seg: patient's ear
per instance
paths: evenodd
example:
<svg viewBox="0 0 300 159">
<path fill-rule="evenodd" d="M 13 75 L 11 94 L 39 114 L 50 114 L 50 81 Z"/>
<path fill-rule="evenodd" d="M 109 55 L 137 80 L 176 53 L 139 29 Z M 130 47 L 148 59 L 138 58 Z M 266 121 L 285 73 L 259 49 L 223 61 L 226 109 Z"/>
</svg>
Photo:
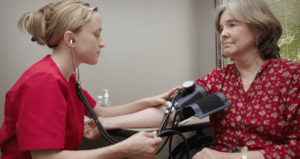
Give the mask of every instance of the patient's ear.
<svg viewBox="0 0 300 159">
<path fill-rule="evenodd" d="M 254 31 L 255 37 L 261 37 L 263 35 L 264 31 L 264 30 L 259 28 L 255 28 Z"/>
</svg>

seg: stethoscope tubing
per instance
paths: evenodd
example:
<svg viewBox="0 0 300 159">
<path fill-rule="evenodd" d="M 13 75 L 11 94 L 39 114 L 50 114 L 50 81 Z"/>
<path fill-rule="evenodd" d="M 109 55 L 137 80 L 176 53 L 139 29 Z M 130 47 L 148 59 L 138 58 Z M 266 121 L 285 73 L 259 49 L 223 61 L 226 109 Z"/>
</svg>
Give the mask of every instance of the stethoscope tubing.
<svg viewBox="0 0 300 159">
<path fill-rule="evenodd" d="M 114 144 L 120 142 L 118 141 L 109 135 L 105 129 L 103 127 L 101 123 L 100 121 L 99 123 L 98 117 L 91 106 L 90 105 L 84 96 L 81 90 L 80 82 L 78 82 L 80 81 L 76 82 L 76 86 L 77 94 L 79 98 L 83 103 L 90 113 L 93 119 L 94 120 L 99 131 L 103 136 L 103 137 L 111 143 Z"/>
<path fill-rule="evenodd" d="M 79 98 L 85 106 L 87 108 L 96 124 L 97 127 L 99 131 L 107 141 L 108 141 L 112 144 L 118 143 L 119 142 L 110 135 L 108 133 L 104 128 L 101 123 L 100 121 L 99 123 L 98 117 L 84 96 L 82 92 L 81 87 L 80 81 L 77 81 L 76 84 L 76 91 Z M 178 134 L 184 141 L 186 145 L 186 151 L 189 152 L 189 149 L 187 141 L 185 137 L 179 132 L 175 130 L 165 130 L 166 127 L 168 122 L 168 118 L 170 114 L 171 111 L 169 111 L 169 112 L 165 117 L 165 118 L 162 123 L 162 128 L 161 126 L 160 133 L 156 136 L 163 137 L 168 136 L 168 139 L 170 135 Z M 166 141 L 161 148 L 162 149 L 165 145 Z M 187 152 L 187 158 L 189 159 L 189 155 Z"/>
<path fill-rule="evenodd" d="M 72 56 L 73 66 L 75 76 L 76 84 L 76 91 L 79 98 L 88 110 L 90 113 L 99 131 L 103 136 L 106 140 L 112 144 L 118 143 L 119 142 L 110 135 L 108 133 L 104 128 L 101 123 L 100 121 L 99 123 L 98 117 L 89 103 L 84 96 L 81 89 L 81 83 L 79 80 L 79 68 L 77 76 L 76 75 L 75 63 L 73 49 L 72 45 L 75 40 L 76 39 L 72 39 L 70 42 L 70 47 Z M 165 130 L 165 129 L 167 125 L 169 116 L 171 112 L 170 110 L 169 112 L 162 122 L 162 125 L 157 136 L 162 137 L 169 134 L 168 139 L 171 134 L 177 134 L 181 137 L 182 137 L 185 142 L 186 146 L 187 152 L 189 152 L 189 149 L 187 141 L 185 137 L 179 132 L 175 130 Z M 178 93 L 175 98 L 173 98 L 172 105 L 173 107 L 173 102 L 174 102 L 179 93 Z M 187 158 L 189 159 L 189 153 L 187 153 Z M 161 148 L 162 149 L 165 145 L 166 141 Z M 174 126 L 171 127 L 174 128 Z"/>
</svg>

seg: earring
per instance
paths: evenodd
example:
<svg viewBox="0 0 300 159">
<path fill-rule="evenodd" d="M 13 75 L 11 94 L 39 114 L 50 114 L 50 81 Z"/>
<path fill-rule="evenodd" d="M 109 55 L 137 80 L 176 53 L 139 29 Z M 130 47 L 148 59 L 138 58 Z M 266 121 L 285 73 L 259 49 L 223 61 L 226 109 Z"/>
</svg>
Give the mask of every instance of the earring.
<svg viewBox="0 0 300 159">
<path fill-rule="evenodd" d="M 254 44 L 255 42 L 255 46 L 259 47 L 258 46 L 261 40 L 261 37 L 256 37 L 255 40 Z"/>
</svg>

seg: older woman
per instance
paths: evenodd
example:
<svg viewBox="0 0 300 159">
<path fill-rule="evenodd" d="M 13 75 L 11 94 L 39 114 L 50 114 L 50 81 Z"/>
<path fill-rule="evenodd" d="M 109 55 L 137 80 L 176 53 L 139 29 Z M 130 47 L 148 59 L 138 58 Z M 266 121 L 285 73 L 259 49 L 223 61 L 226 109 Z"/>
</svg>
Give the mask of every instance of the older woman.
<svg viewBox="0 0 300 159">
<path fill-rule="evenodd" d="M 282 32 L 281 26 L 279 22 L 275 17 L 266 3 L 262 0 L 230 0 L 229 2 L 221 6 L 216 10 L 215 19 L 215 26 L 216 32 L 220 35 L 222 44 L 224 49 L 224 56 L 233 59 L 235 64 L 230 64 L 223 68 L 217 68 L 207 75 L 197 80 L 196 83 L 206 89 L 209 94 L 220 92 L 224 93 L 231 103 L 231 106 L 217 113 L 210 116 L 211 124 L 214 129 L 214 137 L 212 142 L 217 142 L 231 146 L 234 150 L 221 146 L 212 146 L 211 149 L 206 148 L 196 154 L 193 159 L 238 159 L 242 158 L 255 159 L 281 159 L 300 158 L 300 93 L 300 85 L 299 81 L 300 69 L 300 64 L 296 62 L 280 59 L 279 50 L 277 44 Z M 240 153 L 227 153 L 230 152 L 240 152 L 242 148 L 249 151 Z"/>
</svg>

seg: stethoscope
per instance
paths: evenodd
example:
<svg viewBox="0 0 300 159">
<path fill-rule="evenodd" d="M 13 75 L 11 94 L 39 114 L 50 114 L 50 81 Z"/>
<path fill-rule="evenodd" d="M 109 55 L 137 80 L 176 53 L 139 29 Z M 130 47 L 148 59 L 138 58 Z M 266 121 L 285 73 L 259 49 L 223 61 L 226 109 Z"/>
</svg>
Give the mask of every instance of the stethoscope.
<svg viewBox="0 0 300 159">
<path fill-rule="evenodd" d="M 75 76 L 76 84 L 75 82 L 76 87 L 76 91 L 79 98 L 88 110 L 90 113 L 99 131 L 103 136 L 106 140 L 112 144 L 118 143 L 120 141 L 118 141 L 108 134 L 108 133 L 104 128 L 101 123 L 98 119 L 98 117 L 91 106 L 86 99 L 83 94 L 81 88 L 81 83 L 79 79 L 79 67 L 77 68 L 78 70 L 78 74 L 76 73 L 74 55 L 73 51 L 73 47 L 72 45 L 74 41 L 75 43 L 75 39 L 71 39 L 73 40 L 70 40 L 70 45 L 72 57 L 73 65 L 73 69 Z M 172 138 L 172 135 L 177 134 L 183 139 L 186 144 L 186 149 L 188 153 L 189 151 L 188 144 L 186 138 L 179 132 L 175 130 L 169 130 L 171 129 L 166 130 L 166 128 L 168 121 L 172 108 L 172 106 L 166 109 L 170 110 L 167 112 L 169 113 L 165 113 L 161 128 L 160 129 L 158 135 L 155 137 L 161 137 L 168 136 Z M 166 145 L 167 139 L 163 145 L 157 153 L 159 153 L 163 148 Z M 172 99 L 174 99 L 173 102 L 174 102 L 176 98 L 180 93 L 179 93 Z M 187 159 L 189 159 L 189 155 L 187 152 Z M 172 128 L 175 128 L 177 126 L 172 126 Z M 175 113 L 174 119 L 176 118 L 176 114 Z"/>
<path fill-rule="evenodd" d="M 79 77 L 79 67 L 77 68 L 78 70 L 78 74 L 76 73 L 75 64 L 73 49 L 73 45 L 72 47 L 73 42 L 75 42 L 75 39 L 72 39 L 70 42 L 71 53 L 72 55 L 73 69 L 75 76 L 76 84 L 75 82 L 76 87 L 76 91 L 79 98 L 88 110 L 90 113 L 99 131 L 103 136 L 103 137 L 111 143 L 114 144 L 119 142 L 116 140 L 108 134 L 106 130 L 104 129 L 102 125 L 99 121 L 97 116 L 93 109 L 88 102 L 84 96 L 82 91 L 81 88 L 81 83 Z"/>
<path fill-rule="evenodd" d="M 179 121 L 175 123 L 177 115 L 178 115 L 178 111 L 175 111 L 175 113 L 171 129 L 166 129 L 169 119 L 170 115 L 174 110 L 174 105 L 176 101 L 176 97 L 177 98 L 181 95 L 186 95 L 187 93 L 191 93 L 195 89 L 195 85 L 194 82 L 188 81 L 182 85 L 183 89 L 178 92 L 175 96 L 175 97 L 171 99 L 170 105 L 165 111 L 161 126 L 156 137 L 168 137 L 159 149 L 157 153 L 155 154 L 158 154 L 164 147 L 170 138 L 169 147 L 169 153 L 170 159 L 174 159 L 173 158 L 171 154 L 171 143 L 173 135 L 176 134 L 180 136 L 183 140 L 185 144 L 186 150 L 186 158 L 189 159 L 189 146 L 186 138 L 179 131 L 175 130 L 177 127 L 182 118 L 179 114 Z M 77 68 L 78 70 L 78 74 L 76 74 L 75 63 L 74 58 L 73 47 L 72 45 L 74 41 L 75 43 L 75 39 L 70 40 L 71 55 L 72 54 L 73 69 L 75 76 L 76 84 L 75 82 L 76 87 L 76 91 L 79 98 L 88 110 L 90 113 L 99 131 L 103 136 L 106 140 L 112 144 L 118 143 L 119 142 L 110 135 L 108 133 L 104 128 L 101 123 L 98 119 L 98 117 L 84 96 L 82 91 L 81 88 L 81 83 L 79 79 L 79 67 Z"/>
</svg>

